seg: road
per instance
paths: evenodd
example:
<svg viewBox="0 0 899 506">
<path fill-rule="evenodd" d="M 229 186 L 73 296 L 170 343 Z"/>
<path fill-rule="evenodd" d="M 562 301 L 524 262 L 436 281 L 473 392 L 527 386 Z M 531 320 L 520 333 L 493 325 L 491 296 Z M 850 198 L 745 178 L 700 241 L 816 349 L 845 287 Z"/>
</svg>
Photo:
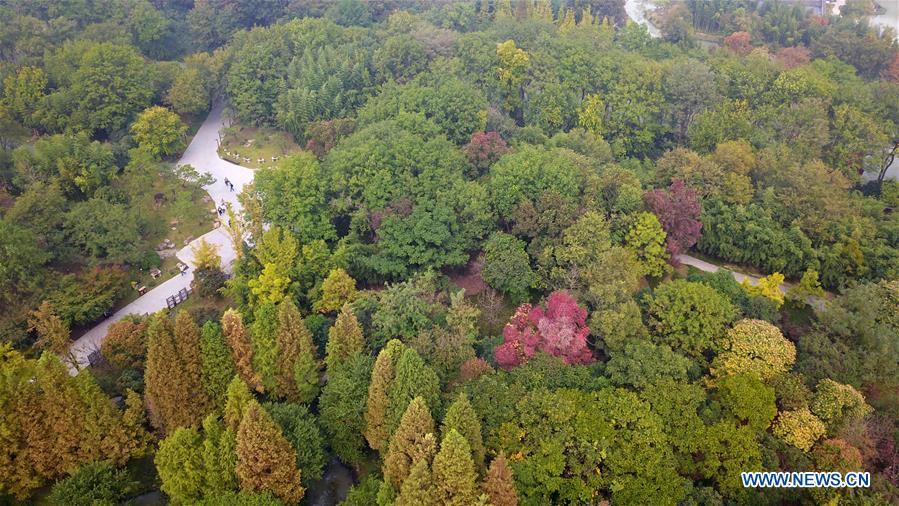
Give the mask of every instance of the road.
<svg viewBox="0 0 899 506">
<path fill-rule="evenodd" d="M 229 235 L 223 226 L 211 231 L 196 239 L 176 253 L 177 258 L 190 267 L 186 274 L 177 276 L 164 282 L 116 312 L 105 320 L 94 327 L 73 343 L 70 348 L 79 366 L 84 367 L 89 365 L 88 356 L 98 349 L 110 325 L 130 314 L 151 314 L 167 307 L 166 298 L 191 285 L 194 267 L 192 247 L 202 240 L 216 245 L 225 271 L 229 272 L 236 255 Z M 237 213 L 242 209 L 236 197 L 246 184 L 252 182 L 254 175 L 253 170 L 220 159 L 217 154 L 218 136 L 224 121 L 223 104 L 218 104 L 211 111 L 176 165 L 190 164 L 200 172 L 208 172 L 215 178 L 216 182 L 204 188 L 216 204 L 230 203 Z M 233 192 L 223 182 L 226 178 L 234 184 Z"/>
</svg>

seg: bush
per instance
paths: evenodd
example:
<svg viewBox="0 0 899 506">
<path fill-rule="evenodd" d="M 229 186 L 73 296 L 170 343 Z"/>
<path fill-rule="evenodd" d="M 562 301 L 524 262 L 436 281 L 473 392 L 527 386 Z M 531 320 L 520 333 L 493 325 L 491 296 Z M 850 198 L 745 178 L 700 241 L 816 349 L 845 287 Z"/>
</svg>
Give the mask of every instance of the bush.
<svg viewBox="0 0 899 506">
<path fill-rule="evenodd" d="M 108 461 L 86 463 L 82 466 L 72 475 L 56 483 L 52 488 L 48 503 L 53 504 L 82 505 L 107 505 L 119 504 L 125 500 L 135 491 L 137 483 L 132 479 L 127 470 L 117 469 Z"/>
<path fill-rule="evenodd" d="M 210 267 L 196 269 L 193 283 L 196 293 L 203 298 L 219 297 L 220 295 L 218 291 L 224 284 L 227 279 L 227 275 L 222 270 Z"/>
</svg>

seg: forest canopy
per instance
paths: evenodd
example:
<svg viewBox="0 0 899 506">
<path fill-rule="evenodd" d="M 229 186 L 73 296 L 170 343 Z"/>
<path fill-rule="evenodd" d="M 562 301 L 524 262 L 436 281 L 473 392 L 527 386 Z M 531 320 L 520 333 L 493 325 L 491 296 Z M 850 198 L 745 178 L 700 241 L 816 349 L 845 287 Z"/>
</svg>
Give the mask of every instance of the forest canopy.
<svg viewBox="0 0 899 506">
<path fill-rule="evenodd" d="M 629 19 L 623 0 L 122 0 L 74 2 L 0 0 L 0 336 L 0 502 L 116 504 L 156 491 L 175 504 L 298 504 L 302 501 L 355 505 L 732 504 L 895 504 L 899 499 L 899 193 L 894 161 L 899 144 L 899 44 L 894 31 L 868 23 L 878 7 L 868 0 L 850 0 L 837 15 L 805 9 L 801 2 L 740 0 L 660 2 L 650 18 L 659 34 Z M 739 479 L 743 471 L 870 471 L 871 487 L 854 489 L 748 488 Z M 120 315 L 119 310 L 171 279 L 182 280 L 191 297 L 140 314 Z M 204 141 L 229 180 L 211 176 L 212 160 L 182 162 L 185 150 Z M 73 341 L 102 328 L 89 365 L 78 361 Z M 196 134 L 220 115 L 226 120 L 217 137 Z M 241 133 L 240 156 L 225 144 Z"/>
</svg>

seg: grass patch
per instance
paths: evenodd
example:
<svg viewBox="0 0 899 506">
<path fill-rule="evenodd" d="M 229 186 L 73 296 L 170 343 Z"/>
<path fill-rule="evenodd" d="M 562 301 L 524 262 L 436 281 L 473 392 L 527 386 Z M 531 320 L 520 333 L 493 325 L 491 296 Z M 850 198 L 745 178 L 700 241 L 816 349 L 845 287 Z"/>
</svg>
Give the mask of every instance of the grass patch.
<svg viewBox="0 0 899 506">
<path fill-rule="evenodd" d="M 300 152 L 301 148 L 288 133 L 264 127 L 250 127 L 236 123 L 222 130 L 222 140 L 218 149 L 219 156 L 225 159 L 243 166 L 256 169 L 277 166 L 284 157 Z M 282 159 L 275 162 L 271 161 L 273 156 Z M 265 159 L 260 163 L 258 159 Z"/>
</svg>

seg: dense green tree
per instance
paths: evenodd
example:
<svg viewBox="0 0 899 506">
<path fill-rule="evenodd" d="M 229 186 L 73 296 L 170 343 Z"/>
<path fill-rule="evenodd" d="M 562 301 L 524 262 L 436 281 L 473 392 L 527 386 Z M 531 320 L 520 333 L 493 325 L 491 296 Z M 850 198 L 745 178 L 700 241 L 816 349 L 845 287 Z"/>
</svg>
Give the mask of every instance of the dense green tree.
<svg viewBox="0 0 899 506">
<path fill-rule="evenodd" d="M 296 466 L 300 471 L 303 486 L 308 486 L 321 479 L 326 463 L 326 457 L 323 438 L 321 432 L 313 414 L 303 405 L 287 403 L 279 404 L 271 403 L 265 405 L 265 409 L 271 414 L 273 419 L 280 427 L 284 436 L 291 444 L 296 452 L 297 459 Z"/>
<path fill-rule="evenodd" d="M 750 374 L 739 374 L 724 378 L 717 382 L 717 394 L 719 402 L 735 417 L 740 425 L 747 425 L 757 431 L 763 431 L 767 429 L 777 413 L 777 409 L 775 405 L 775 394 L 773 389 L 763 384 L 757 377 Z"/>
<path fill-rule="evenodd" d="M 341 208 L 349 211 L 351 235 L 344 239 L 356 252 L 351 270 L 354 277 L 373 277 L 388 278 L 405 277 L 415 269 L 465 264 L 469 258 L 468 253 L 485 234 L 491 218 L 484 189 L 479 184 L 465 180 L 462 176 L 465 164 L 460 152 L 444 137 L 436 134 L 434 124 L 420 116 L 405 114 L 398 119 L 374 124 L 355 133 L 330 152 L 326 160 L 331 178 L 332 189 L 341 196 Z"/>
<path fill-rule="evenodd" d="M 304 244 L 310 241 L 320 239 L 330 240 L 336 237 L 334 228 L 329 219 L 326 197 L 328 187 L 324 172 L 314 156 L 307 153 L 301 153 L 287 158 L 275 168 L 258 171 L 254 180 L 255 188 L 262 201 L 263 216 L 269 223 L 290 231 Z"/>
<path fill-rule="evenodd" d="M 107 461 L 87 463 L 80 467 L 70 476 L 54 484 L 49 499 L 52 503 L 61 504 L 115 504 L 126 500 L 134 491 L 136 483 L 127 470 L 117 469 Z"/>
<path fill-rule="evenodd" d="M 613 383 L 624 386 L 630 386 L 640 389 L 644 388 L 663 378 L 669 378 L 682 382 L 687 380 L 688 373 L 695 364 L 692 360 L 676 352 L 672 351 L 670 347 L 664 344 L 657 346 L 646 340 L 635 340 L 626 344 L 622 350 L 612 352 L 610 360 L 606 363 L 606 373 Z"/>
<path fill-rule="evenodd" d="M 219 411 L 223 409 L 229 384 L 236 373 L 230 350 L 222 335 L 221 328 L 213 322 L 209 321 L 203 325 L 201 332 L 200 351 L 202 384 L 209 398 Z"/>
<path fill-rule="evenodd" d="M 148 67 L 132 47 L 105 43 L 100 43 L 86 50 L 77 63 L 77 67 L 71 77 L 72 86 L 69 92 L 75 106 L 69 124 L 93 131 L 102 130 L 111 133 L 125 128 L 139 111 L 143 110 L 150 102 L 153 95 L 153 67 Z"/>
<path fill-rule="evenodd" d="M 692 357 L 701 357 L 704 351 L 717 348 L 719 339 L 723 336 L 727 325 L 731 322 L 735 314 L 735 308 L 726 298 L 712 288 L 702 284 L 689 282 L 684 280 L 676 280 L 662 285 L 646 298 L 648 308 L 650 329 L 654 340 L 660 344 L 666 344 Z"/>
<path fill-rule="evenodd" d="M 342 461 L 353 464 L 357 464 L 363 461 L 367 433 L 366 424 L 366 407 L 368 383 L 372 375 L 373 359 L 363 354 L 357 354 L 342 362 L 333 368 L 328 367 L 328 383 L 323 387 L 319 402 L 319 411 L 323 429 L 327 436 L 330 446 Z"/>
<path fill-rule="evenodd" d="M 157 159 L 173 155 L 179 151 L 183 145 L 183 141 L 188 128 L 176 114 L 163 107 L 153 106 L 141 112 L 130 126 L 130 130 L 135 141 L 140 149 L 145 150 Z"/>
<path fill-rule="evenodd" d="M 517 487 L 522 503 L 554 501 L 565 502 L 589 501 L 599 491 L 617 501 L 630 502 L 657 502 L 676 501 L 684 495 L 682 480 L 676 474 L 671 453 L 658 416 L 651 412 L 649 405 L 639 400 L 634 393 L 618 389 L 606 389 L 591 393 L 564 389 L 555 391 L 539 390 L 531 392 L 519 401 L 514 418 L 502 432 L 502 447 L 509 455 L 521 455 L 512 463 Z M 588 441 L 603 441 L 598 448 Z M 575 448 L 591 448 L 588 452 Z"/>
<path fill-rule="evenodd" d="M 492 287 L 510 296 L 513 303 L 520 303 L 527 300 L 530 290 L 536 285 L 537 279 L 530 265 L 530 260 L 525 250 L 525 243 L 511 235 L 500 232 L 494 232 L 484 245 L 484 266 L 482 272 L 485 281 Z"/>
</svg>

